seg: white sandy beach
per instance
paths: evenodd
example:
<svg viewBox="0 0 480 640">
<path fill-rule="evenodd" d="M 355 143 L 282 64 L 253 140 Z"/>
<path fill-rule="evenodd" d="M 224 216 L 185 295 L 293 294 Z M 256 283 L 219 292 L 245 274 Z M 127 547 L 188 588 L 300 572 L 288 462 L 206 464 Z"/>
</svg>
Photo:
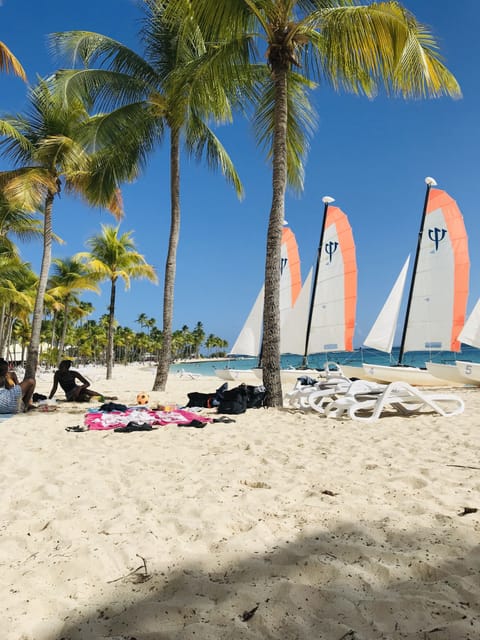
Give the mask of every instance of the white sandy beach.
<svg viewBox="0 0 480 640">
<path fill-rule="evenodd" d="M 186 639 L 377 640 L 478 640 L 480 636 L 480 511 L 461 517 L 463 507 L 480 508 L 480 390 L 454 390 L 465 399 L 466 411 L 456 419 L 435 416 L 387 417 L 373 424 L 328 420 L 314 413 L 289 410 L 249 409 L 230 424 L 209 424 L 203 429 L 169 426 L 149 432 L 117 433 L 112 431 L 66 432 L 65 427 L 83 424 L 85 405 L 60 403 L 57 412 L 22 414 L 0 423 L 1 507 L 0 560 L 3 640 L 169 640 Z M 151 389 L 154 374 L 145 370 L 116 366 L 114 381 L 104 381 L 101 368 L 93 371 L 92 388 L 118 396 L 120 402 L 133 405 L 137 392 Z M 215 378 L 191 379 L 171 376 L 166 393 L 150 393 L 152 400 L 186 403 L 189 391 L 213 392 L 222 382 Z M 48 393 L 52 376 L 43 374 L 36 391 Z"/>
</svg>

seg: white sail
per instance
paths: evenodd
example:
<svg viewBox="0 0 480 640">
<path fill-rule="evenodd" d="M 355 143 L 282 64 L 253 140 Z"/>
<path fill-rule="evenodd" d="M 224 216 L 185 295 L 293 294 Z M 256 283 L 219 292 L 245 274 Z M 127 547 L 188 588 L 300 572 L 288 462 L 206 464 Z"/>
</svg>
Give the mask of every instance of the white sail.
<svg viewBox="0 0 480 640">
<path fill-rule="evenodd" d="M 246 320 L 231 350 L 232 354 L 256 356 L 260 353 L 263 317 L 264 295 L 264 288 L 262 287 Z"/>
<path fill-rule="evenodd" d="M 461 342 L 480 349 L 480 299 L 479 299 L 470 315 L 458 337 Z"/>
<path fill-rule="evenodd" d="M 301 290 L 301 281 L 300 262 L 296 240 L 292 231 L 285 226 L 282 230 L 281 261 L 281 270 L 279 299 L 280 315 L 280 327 L 282 327 L 296 302 Z M 261 348 L 263 321 L 264 297 L 264 285 L 260 291 L 250 312 L 230 352 L 232 354 L 255 356 L 259 356 Z"/>
<path fill-rule="evenodd" d="M 290 353 L 300 355 L 304 353 L 306 332 L 311 295 L 311 291 L 313 274 L 313 268 L 311 268 L 304 283 L 295 305 L 286 317 L 284 322 L 281 327 L 280 338 L 280 349 L 282 354 Z"/>
<path fill-rule="evenodd" d="M 446 350 L 456 351 L 460 349 L 458 335 L 464 323 L 468 292 L 469 262 L 467 237 L 461 213 L 455 201 L 445 191 L 432 189 L 428 202 L 428 208 L 422 235 L 404 347 L 404 352 L 411 351 Z"/>
<path fill-rule="evenodd" d="M 365 346 L 379 350 L 387 353 L 391 353 L 396 328 L 408 270 L 410 257 L 409 255 L 384 305 L 364 342 Z"/>
<path fill-rule="evenodd" d="M 330 206 L 328 209 L 322 248 L 315 289 L 315 296 L 312 307 L 312 317 L 307 354 L 322 353 L 336 351 L 352 351 L 355 320 L 357 289 L 357 271 L 355 249 L 351 227 L 346 216 L 338 207 Z"/>
</svg>

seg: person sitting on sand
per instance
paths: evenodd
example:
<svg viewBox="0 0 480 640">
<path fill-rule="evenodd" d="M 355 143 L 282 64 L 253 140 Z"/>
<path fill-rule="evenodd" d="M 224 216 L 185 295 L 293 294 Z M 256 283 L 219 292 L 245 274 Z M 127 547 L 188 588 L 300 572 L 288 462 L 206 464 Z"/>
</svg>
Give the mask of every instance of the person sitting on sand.
<svg viewBox="0 0 480 640">
<path fill-rule="evenodd" d="M 60 362 L 58 369 L 54 375 L 53 386 L 48 399 L 52 399 L 56 392 L 59 384 L 65 393 L 67 400 L 70 401 L 88 402 L 91 397 L 97 396 L 104 397 L 102 394 L 88 388 L 91 383 L 77 371 L 70 370 L 71 364 L 71 360 L 64 360 Z M 81 385 L 76 384 L 76 380 L 81 381 Z"/>
<path fill-rule="evenodd" d="M 24 412 L 36 407 L 32 403 L 32 397 L 35 387 L 35 380 L 32 378 L 26 378 L 20 383 L 15 373 L 9 370 L 8 363 L 2 359 L 0 361 L 0 413 L 18 413 L 21 409 L 21 404 L 20 400 L 23 400 Z"/>
</svg>

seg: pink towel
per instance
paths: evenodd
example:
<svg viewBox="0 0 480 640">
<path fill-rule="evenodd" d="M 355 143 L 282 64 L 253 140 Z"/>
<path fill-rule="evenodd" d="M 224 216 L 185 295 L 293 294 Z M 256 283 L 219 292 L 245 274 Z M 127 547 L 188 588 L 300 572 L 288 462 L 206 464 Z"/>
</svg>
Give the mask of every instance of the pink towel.
<svg viewBox="0 0 480 640">
<path fill-rule="evenodd" d="M 206 423 L 211 422 L 211 418 L 207 418 L 191 412 L 180 409 L 169 412 L 135 408 L 120 412 L 115 411 L 109 412 L 90 412 L 85 415 L 84 424 L 91 430 L 106 430 L 124 426 L 131 422 L 154 425 L 181 424 L 187 424 L 193 420 L 197 420 Z"/>
</svg>

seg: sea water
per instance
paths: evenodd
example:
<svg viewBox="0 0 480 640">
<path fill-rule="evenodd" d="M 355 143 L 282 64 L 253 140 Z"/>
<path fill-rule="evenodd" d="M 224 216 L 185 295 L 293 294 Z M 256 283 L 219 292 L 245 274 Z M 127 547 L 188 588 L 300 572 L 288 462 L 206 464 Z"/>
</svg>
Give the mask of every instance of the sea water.
<svg viewBox="0 0 480 640">
<path fill-rule="evenodd" d="M 308 367 L 314 369 L 323 369 L 326 362 L 335 362 L 341 365 L 360 366 L 364 363 L 384 365 L 394 365 L 398 363 L 399 347 L 394 347 L 391 355 L 373 349 L 365 348 L 357 349 L 352 352 L 341 352 L 314 354 L 308 357 Z M 462 351 L 458 353 L 441 351 L 423 352 L 409 352 L 405 354 L 403 364 L 408 366 L 425 367 L 426 362 L 433 362 L 445 364 L 454 364 L 456 359 L 472 362 L 480 362 L 480 350 L 466 345 L 462 345 Z M 201 362 L 178 363 L 171 366 L 170 371 L 176 373 L 186 372 L 208 376 L 214 376 L 216 369 L 221 369 L 226 367 L 234 369 L 250 369 L 257 366 L 257 358 L 250 358 L 245 357 L 214 361 L 208 360 Z M 289 354 L 281 356 L 281 367 L 285 369 L 301 367 L 302 362 L 302 356 Z"/>
</svg>

